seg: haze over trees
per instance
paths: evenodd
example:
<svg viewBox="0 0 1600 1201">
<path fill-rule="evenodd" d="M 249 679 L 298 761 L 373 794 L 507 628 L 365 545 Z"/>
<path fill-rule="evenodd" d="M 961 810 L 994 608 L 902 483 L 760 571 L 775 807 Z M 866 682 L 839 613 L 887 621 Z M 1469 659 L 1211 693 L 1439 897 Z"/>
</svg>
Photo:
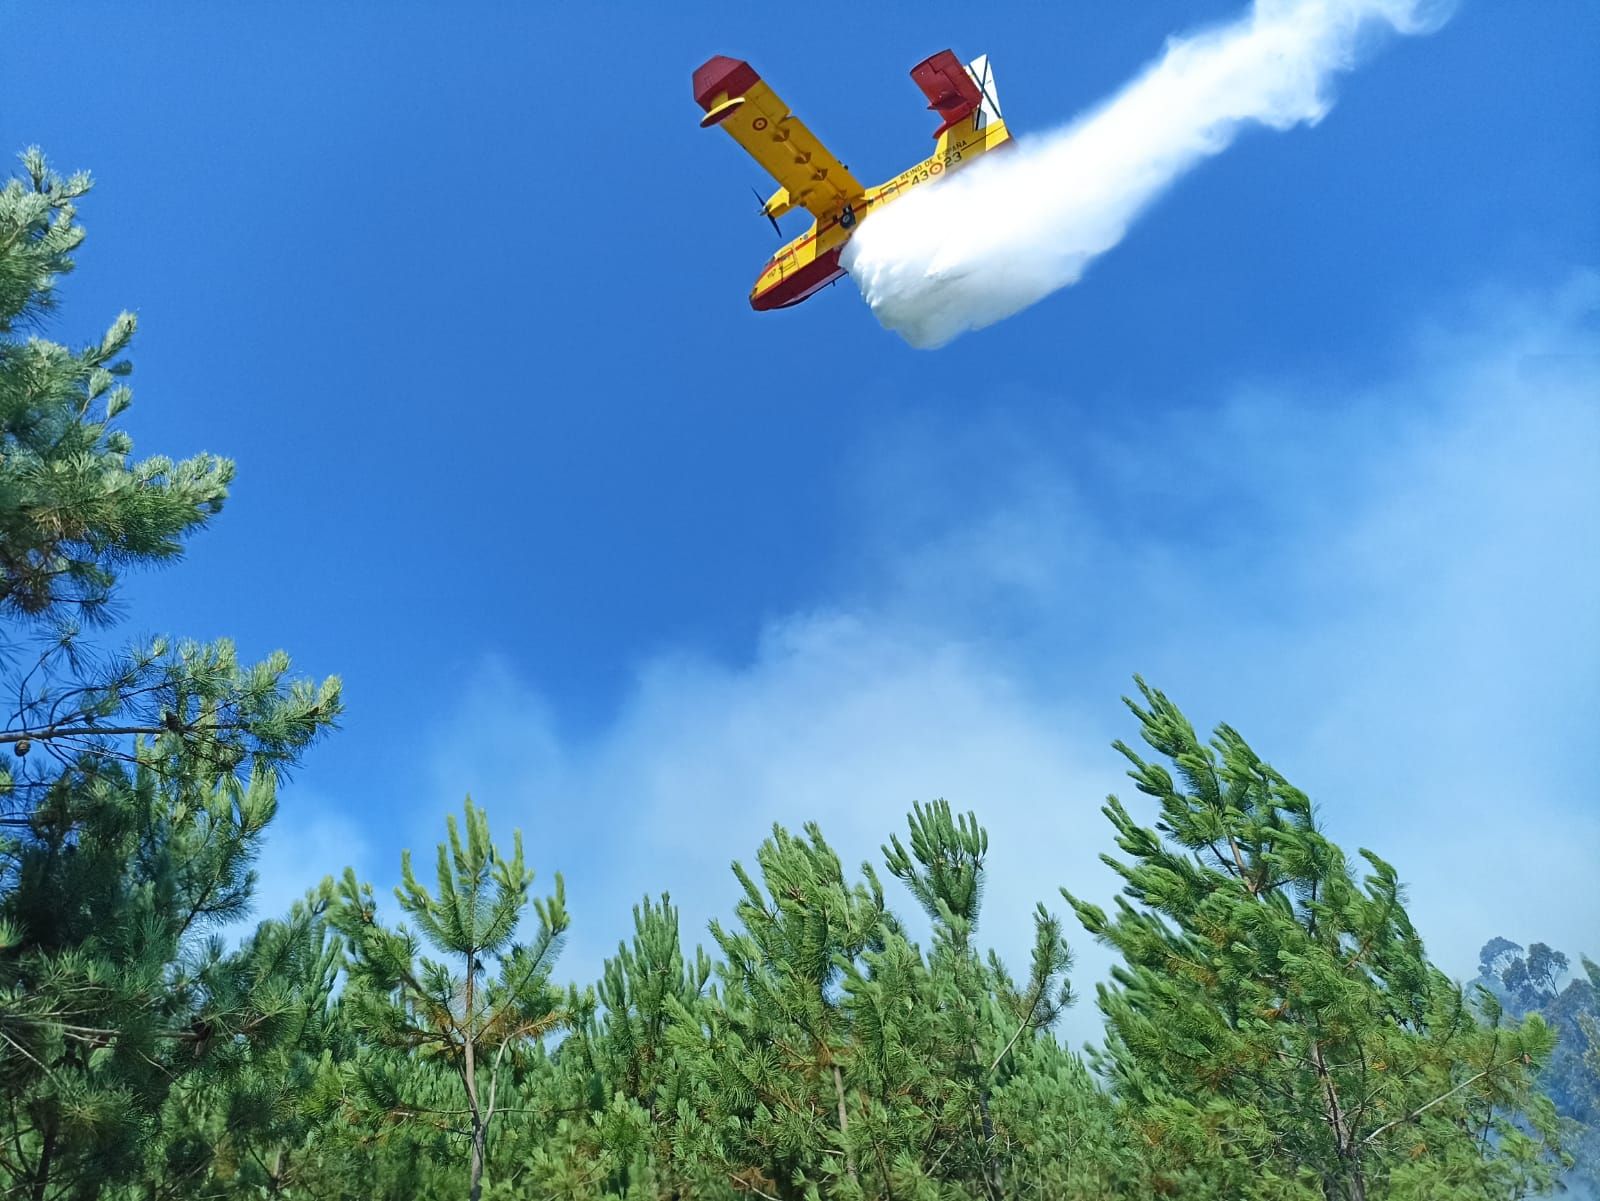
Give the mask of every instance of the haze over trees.
<svg viewBox="0 0 1600 1201">
<path fill-rule="evenodd" d="M 1557 1043 L 1537 1083 L 1551 1098 L 1563 1122 L 1563 1144 L 1576 1163 L 1563 1181 L 1573 1188 L 1600 1195 L 1600 1057 L 1600 965 L 1582 954 L 1576 967 L 1565 954 L 1537 941 L 1526 948 L 1497 936 L 1484 945 L 1480 954 L 1480 973 L 1474 984 L 1492 993 L 1512 1016 L 1539 1013 L 1557 1034 Z"/>
<path fill-rule="evenodd" d="M 1029 962 L 1009 966 L 984 948 L 988 836 L 978 818 L 941 801 L 916 806 L 873 864 L 845 865 L 819 828 L 775 829 L 729 879 L 730 913 L 698 948 L 670 900 L 641 879 L 633 926 L 593 983 L 559 980 L 561 940 L 573 923 L 556 868 L 495 833 L 472 801 L 446 823 L 429 884 L 406 857 L 392 898 L 356 877 L 307 882 L 303 901 L 229 940 L 251 908 L 252 867 L 284 777 L 340 717 L 339 681 L 298 678 L 283 655 L 243 664 L 227 643 L 122 645 L 112 617 L 124 573 L 170 564 L 222 508 L 234 469 L 222 458 L 136 458 L 125 428 L 130 316 L 78 351 L 48 339 L 54 289 L 84 237 L 74 210 L 89 180 L 57 177 L 32 150 L 0 194 L 0 664 L 8 704 L 0 793 L 0 1195 L 23 1198 L 747 1198 L 1185 1198 L 1266 1201 L 1471 1201 L 1531 1196 L 1553 1188 L 1573 1149 L 1592 1147 L 1600 1084 L 1594 964 L 1571 984 L 1560 952 L 1496 940 L 1484 949 L 1483 988 L 1457 986 L 1430 959 L 1406 912 L 1399 868 L 1328 840 L 1309 800 L 1226 725 L 1204 739 L 1165 695 L 1139 681 L 1130 721 L 1147 749 L 1118 744 L 1142 801 L 1106 803 L 1108 860 L 1124 887 L 1109 913 L 1068 889 L 1035 911 Z M 1052 1026 L 1076 996 L 1068 938 L 1078 925 L 1113 948 L 1120 963 L 1096 994 L 1106 1038 L 1085 1057 L 1060 1045 Z"/>
</svg>

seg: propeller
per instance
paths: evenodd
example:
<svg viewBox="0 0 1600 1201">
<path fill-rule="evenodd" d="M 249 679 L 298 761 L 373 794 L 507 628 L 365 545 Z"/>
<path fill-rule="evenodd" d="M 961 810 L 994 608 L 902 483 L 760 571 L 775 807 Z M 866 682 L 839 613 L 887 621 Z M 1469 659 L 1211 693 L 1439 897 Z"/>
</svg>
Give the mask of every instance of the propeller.
<svg viewBox="0 0 1600 1201">
<path fill-rule="evenodd" d="M 762 196 L 759 190 L 752 185 L 751 189 L 760 204 L 758 211 L 760 215 L 767 217 L 779 239 L 783 237 L 777 218 L 768 211 L 766 201 Z"/>
</svg>

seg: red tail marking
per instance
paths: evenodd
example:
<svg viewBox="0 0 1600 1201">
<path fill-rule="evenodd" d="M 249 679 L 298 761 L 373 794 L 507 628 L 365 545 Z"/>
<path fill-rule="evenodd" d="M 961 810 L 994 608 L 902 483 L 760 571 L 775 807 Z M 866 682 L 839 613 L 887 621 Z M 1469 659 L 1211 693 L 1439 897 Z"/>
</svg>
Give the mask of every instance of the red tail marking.
<svg viewBox="0 0 1600 1201">
<path fill-rule="evenodd" d="M 912 69 L 911 78 L 929 99 L 929 108 L 939 113 L 943 122 L 933 137 L 938 137 L 964 120 L 980 107 L 983 94 L 951 50 L 946 50 L 930 57 Z"/>
</svg>

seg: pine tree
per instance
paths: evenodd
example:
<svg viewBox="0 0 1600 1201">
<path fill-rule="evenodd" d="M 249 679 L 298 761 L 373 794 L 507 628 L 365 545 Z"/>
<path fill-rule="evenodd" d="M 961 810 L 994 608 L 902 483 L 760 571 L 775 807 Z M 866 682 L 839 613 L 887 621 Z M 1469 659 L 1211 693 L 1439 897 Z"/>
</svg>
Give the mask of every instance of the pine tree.
<svg viewBox="0 0 1600 1201">
<path fill-rule="evenodd" d="M 972 943 L 980 915 L 988 837 L 972 812 L 957 820 L 948 802 L 940 799 L 925 807 L 917 803 L 908 819 L 911 852 L 894 835 L 883 850 L 888 871 L 903 882 L 934 925 L 935 938 L 927 974 L 934 987 L 927 1017 L 944 1028 L 944 1043 L 933 1056 L 946 1080 L 947 1096 L 957 1092 L 948 1085 L 957 1080 L 974 1111 L 979 1134 L 963 1157 L 976 1167 L 986 1193 L 997 1201 L 1005 1192 L 1003 1155 L 997 1141 L 992 1106 L 994 1088 L 1015 1073 L 1013 1053 L 1020 1039 L 1049 1029 L 1073 999 L 1067 977 L 1072 959 L 1056 918 L 1040 907 L 1035 916 L 1035 943 L 1029 980 L 1023 989 L 1016 990 L 997 959 L 985 966 Z M 943 1137 L 960 1138 L 959 1127 Z"/>
<path fill-rule="evenodd" d="M 1407 915 L 1396 869 L 1366 850 L 1367 876 L 1359 883 L 1340 849 L 1319 830 L 1311 803 L 1224 725 L 1207 746 L 1167 697 L 1139 682 L 1143 703 L 1129 702 L 1148 744 L 1172 764 L 1177 776 L 1119 743 L 1137 786 L 1161 806 L 1154 830 L 1138 824 L 1114 796 L 1104 808 L 1126 858 L 1104 857 L 1126 883 L 1114 915 L 1067 895 L 1085 928 L 1121 953 L 1123 963 L 1098 995 L 1108 1030 L 1101 1066 L 1122 1098 L 1150 1159 L 1151 1187 L 1201 1196 L 1280 1198 L 1318 1194 L 1332 1201 L 1361 1201 L 1369 1196 L 1512 1197 L 1550 1183 L 1553 1114 L 1531 1085 L 1553 1042 L 1543 1021 L 1506 1022 L 1492 1005 L 1481 1021 L 1461 991 L 1430 963 Z"/>
<path fill-rule="evenodd" d="M 520 830 L 513 833 L 513 852 L 508 860 L 492 844 L 486 814 L 467 799 L 463 827 L 449 817 L 447 843 L 438 844 L 436 896 L 415 880 L 409 850 L 402 856 L 402 884 L 394 891 L 401 908 L 416 924 L 422 940 L 448 962 L 422 955 L 418 935 L 403 926 L 391 929 L 379 923 L 373 889 L 345 870 L 333 920 L 348 942 L 350 983 L 347 1004 L 373 1051 L 358 1064 L 355 1079 L 366 1120 L 427 1122 L 466 1139 L 469 1201 L 479 1201 L 491 1130 L 519 1068 L 543 1037 L 561 1028 L 568 1018 L 549 976 L 569 922 L 559 873 L 551 896 L 530 901 L 537 926 L 529 942 L 515 940 L 529 905 L 533 872 L 525 866 Z M 454 1105 L 406 1094 L 407 1072 L 393 1064 L 394 1053 L 420 1056 L 449 1075 L 458 1086 Z"/>
<path fill-rule="evenodd" d="M 0 609 L 13 617 L 58 618 L 67 610 L 86 620 L 104 620 L 121 565 L 172 558 L 181 552 L 181 539 L 219 510 L 234 472 L 231 462 L 206 454 L 179 464 L 161 457 L 131 462 L 131 440 L 111 424 L 131 401 L 130 389 L 116 381 L 131 369 L 123 355 L 137 326 L 132 313 L 120 313 L 100 342 L 77 351 L 37 337 L 22 339 L 19 331 L 36 325 L 55 308 L 55 281 L 74 267 L 72 255 L 85 237 L 74 206 L 91 188 L 86 173 L 63 179 L 51 172 L 41 152 L 34 148 L 22 154 L 23 174 L 0 189 L 0 422 L 6 451 L 0 462 Z"/>
<path fill-rule="evenodd" d="M 653 1196 L 675 1190 L 697 1196 L 708 1196 L 705 1174 L 686 1165 L 673 1154 L 673 1133 L 679 1102 L 688 1098 L 691 1078 L 669 1032 L 682 1023 L 698 1029 L 712 968 L 710 957 L 698 947 L 691 958 L 683 952 L 678 912 L 664 893 L 657 903 L 647 897 L 633 909 L 634 936 L 606 960 L 595 988 L 570 991 L 568 1005 L 574 1029 L 557 1053 L 549 1087 L 553 1109 L 561 1113 L 550 1150 L 533 1158 L 533 1175 L 544 1190 L 553 1195 Z M 570 1120 L 574 1113 L 585 1114 L 585 1121 Z"/>
<path fill-rule="evenodd" d="M 1078 1061 L 1059 1047 L 1047 1032 L 1070 995 L 1063 978 L 1069 958 L 1056 920 L 1039 911 L 1032 971 L 1018 986 L 993 954 L 984 962 L 974 949 L 988 837 L 970 813 L 958 821 L 942 800 L 910 815 L 910 850 L 895 837 L 884 851 L 890 872 L 903 880 L 934 921 L 934 948 L 926 956 L 889 909 L 871 866 L 853 883 L 815 825 L 800 838 L 778 827 L 757 853 L 759 878 L 734 865 L 744 893 L 736 908 L 737 928 L 711 927 L 726 960 L 718 969 L 720 984 L 696 1009 L 676 1002 L 669 1032 L 683 1084 L 668 1124 L 683 1180 L 710 1166 L 738 1192 L 772 1197 L 911 1198 L 1104 1197 L 1108 1183 L 1105 1132 L 1111 1111 Z M 1045 1139 L 1056 1149 L 1073 1148 L 1072 1163 L 1048 1163 L 1030 1153 Z M 1006 1175 L 1014 1164 L 1022 1176 L 1013 1186 Z M 1063 1103 L 1059 1122 L 1046 1101 Z"/>
<path fill-rule="evenodd" d="M 3 784 L 13 823 L 47 804 L 53 821 L 70 823 L 72 788 L 57 787 L 64 778 L 110 759 L 132 764 L 138 758 L 127 740 L 178 735 L 184 755 L 203 769 L 281 772 L 338 713 L 337 684 L 288 680 L 288 660 L 279 654 L 254 667 L 241 666 L 228 643 L 203 646 L 162 639 L 124 653 L 95 656 L 81 643 L 80 630 L 108 623 L 120 572 L 176 560 L 186 538 L 221 510 L 234 472 L 232 462 L 206 453 L 177 463 L 163 456 L 134 460 L 131 437 L 116 422 L 131 405 L 126 350 L 137 326 L 132 313 L 121 313 L 101 340 L 78 351 L 20 331 L 40 326 L 54 309 L 56 280 L 71 270 L 85 231 L 76 219 L 76 203 L 91 187 L 86 174 L 62 180 L 35 149 L 22 155 L 24 174 L 0 187 L 0 611 L 13 711 L 0 740 L 14 758 Z"/>
<path fill-rule="evenodd" d="M 246 667 L 226 643 L 202 645 L 161 640 L 120 653 L 87 645 L 80 631 L 109 626 L 121 572 L 171 561 L 221 507 L 234 468 L 216 456 L 133 459 L 131 439 L 117 423 L 130 404 L 125 353 L 135 328 L 131 314 L 120 315 L 103 338 L 77 351 L 34 335 L 55 309 L 55 286 L 84 237 L 75 206 L 90 188 L 87 175 L 61 179 L 31 150 L 21 175 L 0 189 L 0 686 L 13 699 L 0 746 L 11 752 L 0 772 L 0 1184 L 6 1193 L 35 1198 L 90 1196 L 136 1174 L 172 1088 L 198 1073 L 226 1073 L 234 1048 L 264 1045 L 274 1037 L 274 1002 L 213 936 L 217 926 L 243 914 L 252 884 L 251 865 L 283 774 L 339 713 L 338 682 L 293 680 L 284 655 Z"/>
<path fill-rule="evenodd" d="M 235 986 L 255 996 L 258 1026 L 270 1028 L 270 1036 L 235 1042 L 218 1053 L 228 1060 L 227 1070 L 187 1075 L 167 1096 L 156 1135 L 147 1140 L 140 1183 L 125 1193 L 146 1201 L 163 1196 L 226 1198 L 288 1197 L 306 1195 L 306 1184 L 320 1179 L 326 1120 L 332 1110 L 328 1094 L 336 1087 L 335 1055 L 348 1053 L 349 1041 L 341 1036 L 334 996 L 341 961 L 339 940 L 331 935 L 325 916 L 331 891 L 324 887 L 295 903 L 287 917 L 263 921 L 231 960 Z"/>
<path fill-rule="evenodd" d="M 664 893 L 657 904 L 647 898 L 633 910 L 635 932 L 631 943 L 620 943 L 616 955 L 606 960 L 597 989 L 598 1011 L 591 1006 L 573 1047 L 584 1047 L 596 1077 L 606 1091 L 605 1101 L 618 1094 L 638 1100 L 654 1121 L 675 1109 L 677 1072 L 665 1034 L 677 1010 L 694 1010 L 704 995 L 713 965 L 708 955 L 698 947 L 691 962 L 682 951 L 678 912 Z"/>
<path fill-rule="evenodd" d="M 859 1195 L 858 1149 L 851 1136 L 851 1098 L 847 1085 L 848 1015 L 840 1003 L 839 986 L 845 966 L 870 949 L 881 949 L 892 920 L 885 909 L 881 886 L 869 868 L 862 883 L 847 882 L 838 858 L 815 825 L 807 825 L 803 839 L 778 826 L 758 850 L 759 884 L 740 863 L 733 866 L 744 893 L 736 907 L 737 929 L 713 921 L 710 931 L 726 958 L 719 970 L 721 986 L 696 1029 L 685 1020 L 673 1032 L 698 1079 L 678 1136 L 695 1155 L 719 1164 L 742 1187 L 774 1192 L 782 1199 L 804 1196 L 808 1187 L 824 1187 L 841 1196 Z"/>
</svg>

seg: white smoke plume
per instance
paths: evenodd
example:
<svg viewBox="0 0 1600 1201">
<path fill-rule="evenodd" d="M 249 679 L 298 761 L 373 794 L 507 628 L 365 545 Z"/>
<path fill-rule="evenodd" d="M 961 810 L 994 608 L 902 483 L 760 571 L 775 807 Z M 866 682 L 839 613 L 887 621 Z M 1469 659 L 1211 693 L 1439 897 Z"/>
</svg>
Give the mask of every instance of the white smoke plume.
<svg viewBox="0 0 1600 1201">
<path fill-rule="evenodd" d="M 1331 107 L 1330 77 L 1353 66 L 1358 52 L 1380 34 L 1430 32 L 1445 21 L 1451 4 L 1437 0 L 1257 0 L 1249 13 L 1228 26 L 1169 42 L 1162 58 L 1103 106 L 1057 131 L 1032 138 L 897 201 L 863 222 L 842 260 L 880 322 L 920 349 L 939 347 L 966 330 L 989 326 L 1079 279 L 1091 261 L 1120 242 L 1132 221 L 1184 172 L 1228 146 L 1244 124 L 1256 123 L 1280 130 L 1319 121 Z"/>
</svg>

